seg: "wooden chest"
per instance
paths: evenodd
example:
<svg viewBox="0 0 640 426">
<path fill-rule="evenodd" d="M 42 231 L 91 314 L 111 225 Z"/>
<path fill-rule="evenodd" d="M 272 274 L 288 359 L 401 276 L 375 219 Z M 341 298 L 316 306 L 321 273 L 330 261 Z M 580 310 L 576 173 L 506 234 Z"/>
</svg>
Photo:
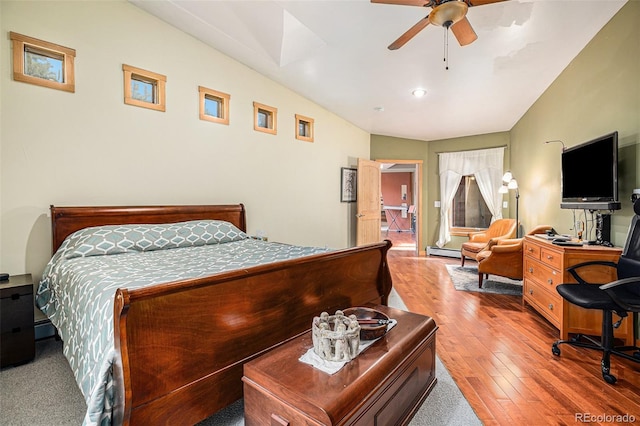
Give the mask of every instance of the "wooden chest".
<svg viewBox="0 0 640 426">
<path fill-rule="evenodd" d="M 244 377 L 245 425 L 406 425 L 435 385 L 436 325 L 432 318 L 387 307 L 376 306 L 376 308 L 399 322 L 388 333 L 333 375 L 326 373 L 298 360 L 312 345 L 311 336 L 308 332 L 244 365 Z"/>
</svg>

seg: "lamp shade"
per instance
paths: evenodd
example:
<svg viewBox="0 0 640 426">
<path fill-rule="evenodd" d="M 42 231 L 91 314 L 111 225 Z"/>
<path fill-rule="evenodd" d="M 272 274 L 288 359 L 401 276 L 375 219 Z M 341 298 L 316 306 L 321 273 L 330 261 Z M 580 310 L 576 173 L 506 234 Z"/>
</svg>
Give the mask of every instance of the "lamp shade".
<svg viewBox="0 0 640 426">
<path fill-rule="evenodd" d="M 466 15 L 469 6 L 463 1 L 457 0 L 453 0 L 436 6 L 429 15 L 429 21 L 433 24 L 439 26 L 444 26 L 448 28 L 449 26 L 454 24 L 463 19 Z"/>
<path fill-rule="evenodd" d="M 516 180 L 515 179 L 511 179 L 508 184 L 507 187 L 509 189 L 516 189 L 518 188 L 518 184 Z"/>
<path fill-rule="evenodd" d="M 504 173 L 503 178 L 502 177 L 503 182 L 508 183 L 513 179 L 512 173 L 510 171 L 506 171 L 508 172 Z"/>
</svg>

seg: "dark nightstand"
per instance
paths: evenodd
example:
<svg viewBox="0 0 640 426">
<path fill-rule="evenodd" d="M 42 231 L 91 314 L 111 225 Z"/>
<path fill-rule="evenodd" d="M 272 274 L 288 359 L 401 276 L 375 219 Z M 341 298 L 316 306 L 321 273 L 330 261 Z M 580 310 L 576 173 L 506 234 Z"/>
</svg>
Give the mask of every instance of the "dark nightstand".
<svg viewBox="0 0 640 426">
<path fill-rule="evenodd" d="M 0 326 L 1 330 L 0 351 L 0 367 L 28 362 L 34 358 L 35 352 L 34 309 L 33 282 L 30 274 L 11 276 L 8 281 L 0 281 Z"/>
</svg>

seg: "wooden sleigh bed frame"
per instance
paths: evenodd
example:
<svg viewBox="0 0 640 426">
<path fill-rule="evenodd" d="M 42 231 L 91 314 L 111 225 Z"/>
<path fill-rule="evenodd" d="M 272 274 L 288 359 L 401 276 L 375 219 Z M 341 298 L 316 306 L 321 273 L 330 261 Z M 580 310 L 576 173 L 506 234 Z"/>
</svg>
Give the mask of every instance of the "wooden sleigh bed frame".
<svg viewBox="0 0 640 426">
<path fill-rule="evenodd" d="M 387 260 L 387 252 L 391 245 L 389 241 L 227 272 L 201 278 L 173 282 L 135 290 L 118 289 L 115 295 L 114 318 L 114 340 L 117 356 L 113 369 L 116 395 L 113 424 L 178 424 L 197 423 L 242 397 L 242 376 L 244 363 L 301 334 L 310 328 L 312 318 L 323 311 L 332 312 L 338 309 L 370 303 L 387 304 L 392 285 Z M 67 236 L 79 229 L 98 225 L 169 223 L 200 219 L 216 219 L 231 222 L 246 233 L 246 218 L 244 206 L 240 205 L 125 207 L 51 207 L 53 246 L 54 253 Z"/>
</svg>

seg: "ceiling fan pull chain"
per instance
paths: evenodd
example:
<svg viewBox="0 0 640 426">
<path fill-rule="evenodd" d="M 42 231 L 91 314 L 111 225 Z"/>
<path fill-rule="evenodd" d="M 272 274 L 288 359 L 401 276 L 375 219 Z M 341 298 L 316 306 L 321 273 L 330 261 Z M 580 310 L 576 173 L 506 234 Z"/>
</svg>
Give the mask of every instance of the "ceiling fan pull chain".
<svg viewBox="0 0 640 426">
<path fill-rule="evenodd" d="M 449 69 L 448 64 L 448 27 L 444 26 L 444 55 L 445 69 L 447 70 Z"/>
</svg>

